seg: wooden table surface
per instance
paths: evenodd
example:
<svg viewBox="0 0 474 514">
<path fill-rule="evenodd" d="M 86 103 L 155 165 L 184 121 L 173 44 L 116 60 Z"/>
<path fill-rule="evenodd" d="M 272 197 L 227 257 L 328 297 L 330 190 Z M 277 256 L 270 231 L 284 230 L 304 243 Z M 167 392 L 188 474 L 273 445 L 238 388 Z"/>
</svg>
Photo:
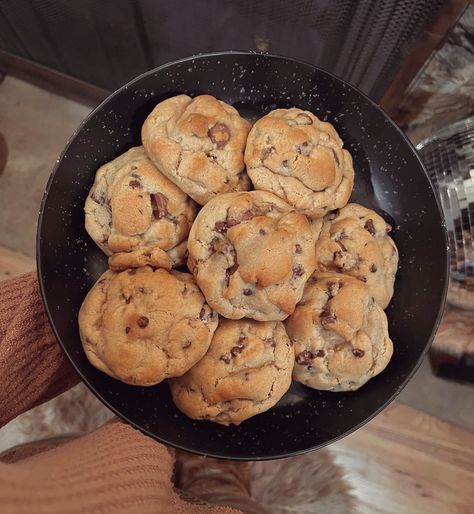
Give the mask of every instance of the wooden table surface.
<svg viewBox="0 0 474 514">
<path fill-rule="evenodd" d="M 338 462 L 342 466 L 353 489 L 359 514 L 474 514 L 474 433 L 468 431 L 395 401 L 391 406 L 364 427 L 330 447 Z M 0 247 L 0 280 L 35 269 L 33 259 Z"/>
</svg>

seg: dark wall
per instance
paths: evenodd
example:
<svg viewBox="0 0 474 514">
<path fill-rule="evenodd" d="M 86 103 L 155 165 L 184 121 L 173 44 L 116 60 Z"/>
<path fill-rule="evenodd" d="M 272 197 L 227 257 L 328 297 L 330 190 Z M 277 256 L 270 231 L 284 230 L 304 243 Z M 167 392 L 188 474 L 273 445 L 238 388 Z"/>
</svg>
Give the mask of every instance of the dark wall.
<svg viewBox="0 0 474 514">
<path fill-rule="evenodd" d="M 442 0 L 180 0 L 0 0 L 0 49 L 47 66 L 101 87 L 112 90 L 144 71 L 169 61 L 201 52 L 225 50 L 250 50 L 267 51 L 297 58 L 318 65 L 358 86 L 375 100 L 380 99 L 406 56 L 443 4 Z"/>
</svg>

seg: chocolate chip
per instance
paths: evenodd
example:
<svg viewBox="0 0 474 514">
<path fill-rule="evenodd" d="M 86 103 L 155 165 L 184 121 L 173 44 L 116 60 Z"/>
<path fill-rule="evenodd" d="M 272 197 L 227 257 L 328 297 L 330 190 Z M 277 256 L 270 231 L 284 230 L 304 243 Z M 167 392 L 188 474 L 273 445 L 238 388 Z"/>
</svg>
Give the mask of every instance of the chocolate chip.
<svg viewBox="0 0 474 514">
<path fill-rule="evenodd" d="M 215 223 L 214 230 L 220 233 L 226 232 L 228 227 L 227 222 L 225 221 L 219 221 Z"/>
<path fill-rule="evenodd" d="M 304 273 L 304 269 L 301 264 L 297 264 L 297 265 L 293 267 L 293 278 L 299 277 L 303 275 Z"/>
<path fill-rule="evenodd" d="M 309 125 L 313 124 L 313 121 L 309 115 L 305 113 L 299 113 L 296 118 L 296 123 L 299 125 Z"/>
<path fill-rule="evenodd" d="M 243 345 L 241 346 L 235 346 L 231 348 L 230 353 L 234 356 L 236 356 L 242 352 L 243 346 Z"/>
<path fill-rule="evenodd" d="M 214 155 L 208 152 L 206 152 L 206 156 L 211 162 L 215 162 L 217 161 L 217 157 Z M 227 180 L 228 182 L 228 179 Z"/>
<path fill-rule="evenodd" d="M 364 227 L 372 236 L 374 236 L 376 232 L 374 224 L 372 219 L 368 219 L 365 224 Z"/>
<path fill-rule="evenodd" d="M 308 365 L 312 364 L 313 360 L 314 360 L 315 356 L 311 351 L 305 350 L 296 355 L 296 363 L 300 365 Z"/>
<path fill-rule="evenodd" d="M 250 289 L 245 289 L 244 288 L 243 293 L 245 296 L 249 296 L 253 295 L 253 291 Z"/>
<path fill-rule="evenodd" d="M 340 161 L 337 155 L 337 154 L 333 148 L 332 151 L 332 152 L 334 159 L 335 160 L 337 165 L 340 166 Z"/>
<path fill-rule="evenodd" d="M 249 381 L 250 379 L 250 373 L 246 372 L 244 375 L 244 377 L 245 381 Z"/>
<path fill-rule="evenodd" d="M 205 320 L 206 310 L 204 306 L 203 306 L 199 314 L 200 319 L 204 321 Z"/>
<path fill-rule="evenodd" d="M 352 352 L 354 356 L 358 358 L 362 358 L 365 354 L 365 352 L 363 350 L 359 349 L 353 349 Z"/>
<path fill-rule="evenodd" d="M 187 340 L 183 343 L 182 348 L 182 349 L 186 349 L 190 347 L 192 344 L 193 343 L 189 340 Z"/>
<path fill-rule="evenodd" d="M 94 202 L 100 205 L 104 205 L 105 203 L 105 197 L 104 193 L 102 193 L 98 196 L 92 193 L 91 197 Z"/>
<path fill-rule="evenodd" d="M 130 304 L 131 300 L 132 300 L 132 296 L 127 296 L 124 294 L 122 294 L 122 296 L 124 299 L 126 304 Z"/>
<path fill-rule="evenodd" d="M 222 355 L 220 358 L 220 360 L 224 361 L 227 364 L 229 364 L 231 359 L 229 355 L 225 354 L 227 355 Z"/>
<path fill-rule="evenodd" d="M 208 136 L 212 142 L 216 144 L 217 148 L 220 149 L 226 146 L 230 139 L 230 131 L 228 127 L 223 123 L 217 123 L 212 127 L 208 130 Z"/>
<path fill-rule="evenodd" d="M 233 266 L 227 269 L 226 270 L 225 278 L 227 287 L 229 284 L 230 278 L 235 272 L 238 268 L 238 266 L 239 265 L 235 264 Z"/>
<path fill-rule="evenodd" d="M 295 247 L 295 251 L 297 254 L 301 254 L 302 252 L 302 248 L 300 244 L 296 244 Z"/>
<path fill-rule="evenodd" d="M 339 250 L 338 250 L 334 252 L 333 257 L 333 261 L 334 261 L 336 266 L 340 268 L 342 268 L 342 264 L 341 266 L 340 263 L 336 263 L 335 261 L 342 259 L 343 256 L 341 251 Z"/>
<path fill-rule="evenodd" d="M 377 272 L 377 268 L 376 264 L 372 264 L 370 267 L 370 272 L 374 273 Z"/>
<path fill-rule="evenodd" d="M 125 332 L 127 335 L 130 331 L 132 329 L 128 326 L 126 327 L 125 328 Z"/>
<path fill-rule="evenodd" d="M 268 158 L 268 157 L 271 153 L 275 151 L 275 147 L 271 146 L 272 147 L 267 147 L 262 150 L 261 155 L 261 160 L 263 161 Z"/>
<path fill-rule="evenodd" d="M 321 349 L 316 352 L 315 356 L 321 358 L 325 356 L 326 354 L 324 350 Z"/>
<path fill-rule="evenodd" d="M 154 219 L 160 219 L 164 217 L 168 214 L 167 205 L 168 201 L 167 197 L 160 193 L 150 194 L 150 198 Z"/>
<path fill-rule="evenodd" d="M 304 155 L 309 155 L 311 151 L 308 141 L 303 142 L 303 143 L 296 145 L 296 149 L 297 153 Z"/>
<path fill-rule="evenodd" d="M 322 326 L 325 327 L 326 325 L 334 323 L 337 319 L 335 314 L 331 313 L 328 307 L 326 307 L 323 311 L 320 316 L 320 321 Z"/>
<path fill-rule="evenodd" d="M 148 326 L 149 322 L 149 319 L 145 316 L 140 316 L 137 321 L 137 325 L 142 329 Z"/>
<path fill-rule="evenodd" d="M 234 356 L 235 356 L 241 353 L 245 345 L 244 344 L 245 340 L 246 342 L 246 337 L 242 335 L 241 335 L 239 339 L 236 343 L 236 345 L 231 348 L 230 353 Z"/>
<path fill-rule="evenodd" d="M 367 277 L 362 275 L 360 275 L 356 276 L 357 279 L 361 281 L 366 283 L 367 281 Z"/>
<path fill-rule="evenodd" d="M 288 168 L 289 164 L 289 161 L 286 159 L 282 161 L 282 164 L 281 162 L 282 167 L 287 168 Z"/>
<path fill-rule="evenodd" d="M 226 222 L 228 228 L 232 227 L 244 221 L 245 221 L 249 220 L 253 218 L 255 214 L 252 210 L 248 210 L 238 214 L 237 216 L 233 217 L 227 219 Z"/>
<path fill-rule="evenodd" d="M 331 211 L 326 215 L 327 219 L 331 221 L 338 217 L 340 212 L 340 209 L 335 209 Z"/>
<path fill-rule="evenodd" d="M 137 188 L 141 188 L 141 183 L 137 180 L 132 180 L 129 182 L 129 186 L 133 189 Z"/>
<path fill-rule="evenodd" d="M 263 236 L 267 234 L 266 230 L 265 230 L 261 228 L 260 230 L 259 228 L 259 234 Z"/>
<path fill-rule="evenodd" d="M 246 337 L 243 335 L 241 335 L 235 345 L 235 346 L 232 347 L 230 351 L 231 355 L 235 356 L 241 353 L 245 345 L 244 344 L 245 340 L 246 342 Z"/>
</svg>

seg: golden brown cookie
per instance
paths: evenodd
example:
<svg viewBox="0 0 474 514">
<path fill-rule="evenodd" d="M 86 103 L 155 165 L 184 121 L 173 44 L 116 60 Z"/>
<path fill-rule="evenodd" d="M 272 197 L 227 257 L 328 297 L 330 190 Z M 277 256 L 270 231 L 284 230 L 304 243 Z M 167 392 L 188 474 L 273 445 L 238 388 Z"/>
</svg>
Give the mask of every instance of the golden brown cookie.
<svg viewBox="0 0 474 514">
<path fill-rule="evenodd" d="M 194 419 L 209 420 L 226 425 L 233 424 L 238 425 L 243 421 L 274 406 L 289 388 L 294 360 L 294 352 L 282 322 L 259 322 L 248 320 L 233 321 L 221 319 L 206 355 L 189 371 L 183 376 L 169 380 L 173 399 L 178 408 L 188 416 Z"/>
<path fill-rule="evenodd" d="M 223 194 L 211 201 L 202 208 L 195 221 L 188 238 L 188 267 L 194 275 L 209 304 L 220 314 L 230 319 L 250 318 L 263 321 L 284 319 L 292 313 L 303 292 L 304 284 L 314 270 L 315 260 L 313 231 L 305 215 L 296 212 L 284 201 L 272 194 L 264 191 Z"/>
<path fill-rule="evenodd" d="M 88 359 L 95 367 L 113 377 L 133 385 L 150 386 L 158 383 L 166 378 L 182 375 L 205 355 L 217 325 L 217 316 L 209 307 L 191 275 L 163 269 L 153 270 L 149 266 L 117 273 L 110 270 L 104 273 L 85 298 L 79 313 L 80 336 Z"/>
<path fill-rule="evenodd" d="M 354 175 L 351 155 L 343 147 L 342 142 L 333 126 L 320 120 L 310 112 L 295 108 L 274 110 L 256 122 L 249 134 L 245 154 L 245 160 L 249 177 L 256 189 L 268 191 L 277 195 L 301 212 L 313 219 L 322 217 L 330 210 L 342 207 L 348 202 L 353 187 Z"/>
<path fill-rule="evenodd" d="M 350 275 L 366 283 L 370 292 L 381 307 L 385 309 L 388 305 L 393 295 L 394 282 L 398 264 L 398 252 L 393 240 L 387 235 L 391 228 L 376 212 L 360 205 L 352 203 L 339 210 L 333 211 L 324 217 L 321 231 L 316 243 L 317 272 L 331 271 Z"/>
<path fill-rule="evenodd" d="M 197 202 L 202 205 L 219 194 L 232 191 L 249 190 L 250 182 L 245 172 L 243 157 L 247 136 L 250 129 L 250 123 L 239 115 L 238 111 L 229 105 L 209 95 L 202 95 L 193 99 L 186 95 L 178 95 L 159 103 L 149 115 L 142 128 L 142 140 L 149 156 L 164 174 Z"/>
<path fill-rule="evenodd" d="M 293 378 L 306 385 L 316 389 L 336 391 L 350 391 L 358 389 L 370 379 L 385 369 L 393 353 L 393 345 L 389 337 L 387 319 L 383 310 L 377 304 L 364 283 L 354 278 L 345 275 L 332 273 L 314 274 L 307 283 L 302 300 L 285 324 L 289 335 L 294 343 L 296 357 Z"/>
<path fill-rule="evenodd" d="M 162 174 L 147 157 L 143 147 L 135 147 L 98 169 L 95 180 L 85 203 L 85 224 L 87 232 L 103 251 L 110 256 L 109 264 L 112 269 L 119 270 L 147 265 L 159 266 L 169 268 L 183 264 L 186 257 L 186 239 L 196 214 L 197 206 L 191 199 Z"/>
</svg>

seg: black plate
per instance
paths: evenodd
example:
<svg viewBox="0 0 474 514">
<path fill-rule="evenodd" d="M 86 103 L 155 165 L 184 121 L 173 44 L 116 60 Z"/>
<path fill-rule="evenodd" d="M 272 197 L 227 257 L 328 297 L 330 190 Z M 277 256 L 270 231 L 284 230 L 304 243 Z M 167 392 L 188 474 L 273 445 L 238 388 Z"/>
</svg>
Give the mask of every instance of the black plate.
<svg viewBox="0 0 474 514">
<path fill-rule="evenodd" d="M 351 432 L 372 418 L 402 390 L 419 365 L 429 346 L 440 319 L 447 285 L 447 250 L 445 226 L 438 203 L 420 159 L 404 135 L 378 106 L 349 84 L 313 66 L 278 56 L 229 52 L 194 57 L 159 67 L 137 78 L 113 94 L 89 115 L 74 134 L 56 165 L 46 189 L 40 213 L 37 243 L 38 271 L 44 303 L 57 338 L 82 379 L 99 398 L 117 414 L 151 436 L 169 445 L 210 456 L 238 459 L 269 459 L 293 455 L 323 446 Z M 209 422 L 196 422 L 181 414 L 172 404 L 166 382 L 150 388 L 133 387 L 115 380 L 93 368 L 86 359 L 78 334 L 77 314 L 84 297 L 106 266 L 106 258 L 85 232 L 83 206 L 98 167 L 140 142 L 140 128 L 147 115 L 159 101 L 180 93 L 196 94 L 209 93 L 235 106 L 243 116 L 256 118 L 275 108 L 296 106 L 310 111 L 334 124 L 354 159 L 356 183 L 352 199 L 378 211 L 395 227 L 393 236 L 400 251 L 400 265 L 393 299 L 387 311 L 395 350 L 388 368 L 356 393 L 320 392 L 295 384 L 275 408 L 235 427 L 225 427 Z"/>
</svg>

